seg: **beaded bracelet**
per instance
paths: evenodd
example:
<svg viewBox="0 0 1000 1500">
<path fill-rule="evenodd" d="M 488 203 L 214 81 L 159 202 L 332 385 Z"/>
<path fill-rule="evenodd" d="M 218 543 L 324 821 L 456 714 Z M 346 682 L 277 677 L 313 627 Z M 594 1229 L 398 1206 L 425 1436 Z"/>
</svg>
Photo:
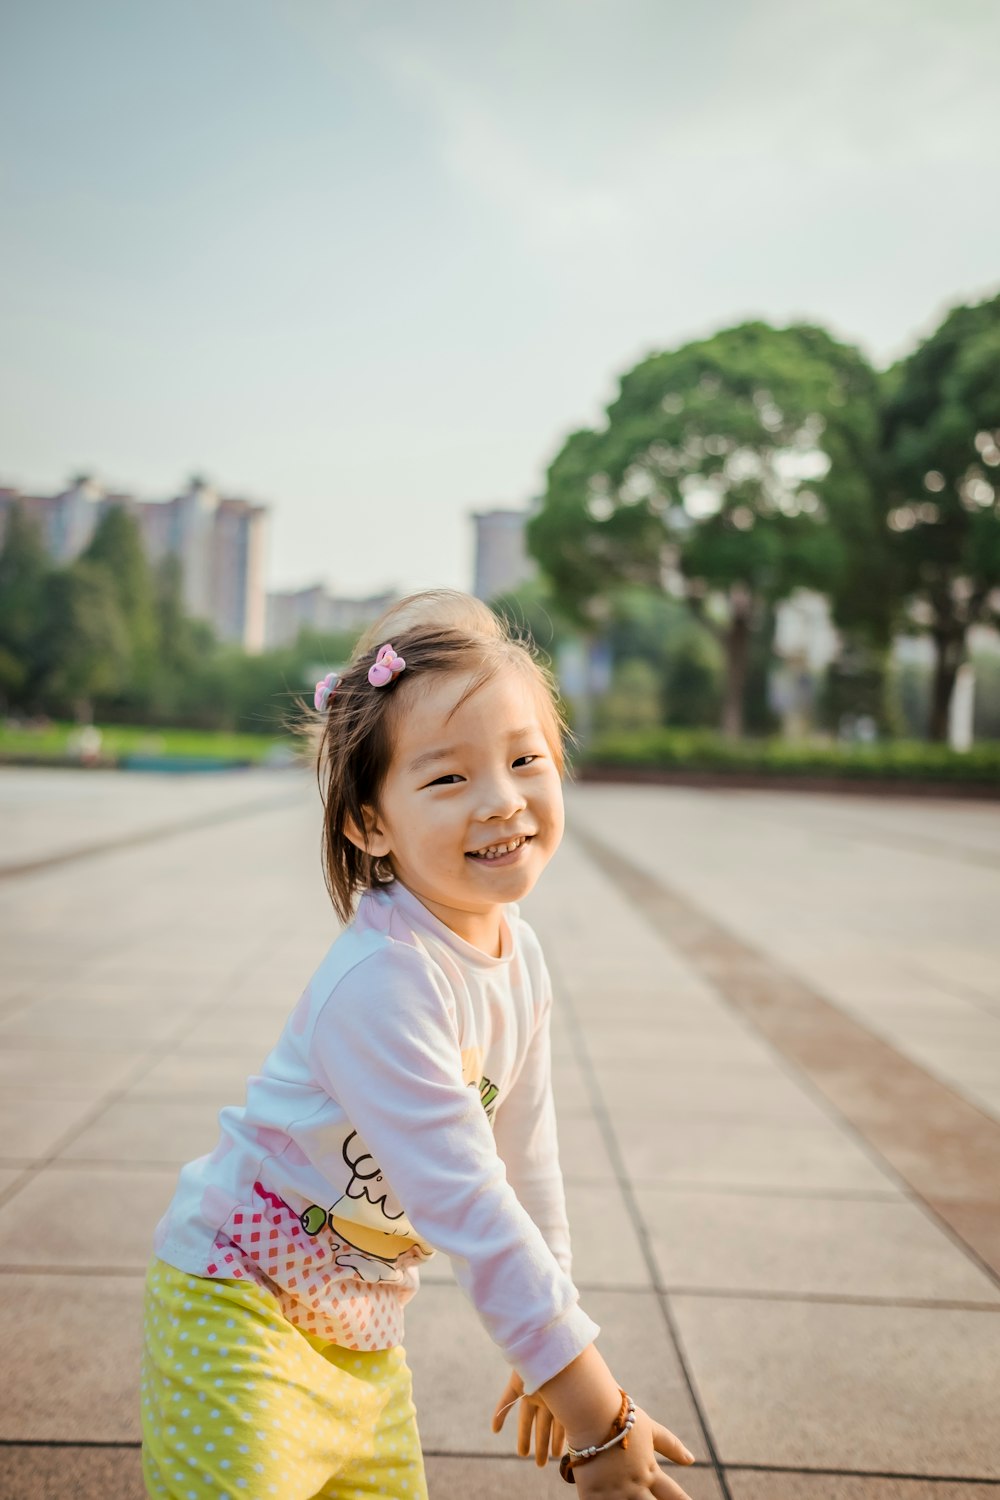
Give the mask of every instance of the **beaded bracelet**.
<svg viewBox="0 0 1000 1500">
<path fill-rule="evenodd" d="M 567 1451 L 560 1460 L 559 1470 L 562 1478 L 569 1484 L 576 1484 L 573 1469 L 591 1461 L 602 1453 L 617 1445 L 627 1449 L 629 1435 L 634 1424 L 636 1415 L 636 1408 L 634 1403 L 624 1390 L 619 1389 L 622 1399 L 622 1404 L 619 1412 L 612 1425 L 612 1435 L 602 1444 L 577 1450 L 567 1443 Z"/>
</svg>

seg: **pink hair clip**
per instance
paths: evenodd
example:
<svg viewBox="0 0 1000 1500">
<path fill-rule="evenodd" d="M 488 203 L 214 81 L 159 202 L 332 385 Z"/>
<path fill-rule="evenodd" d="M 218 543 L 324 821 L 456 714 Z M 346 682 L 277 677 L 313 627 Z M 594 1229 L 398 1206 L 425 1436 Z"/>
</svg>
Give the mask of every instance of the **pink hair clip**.
<svg viewBox="0 0 1000 1500">
<path fill-rule="evenodd" d="M 314 703 L 316 710 L 322 712 L 335 692 L 338 681 L 337 674 L 331 671 L 316 686 L 314 698 Z"/>
<path fill-rule="evenodd" d="M 368 672 L 368 680 L 371 685 L 379 687 L 386 685 L 405 668 L 406 663 L 404 659 L 396 655 L 391 643 L 386 643 L 379 649 L 375 662 Z"/>
</svg>

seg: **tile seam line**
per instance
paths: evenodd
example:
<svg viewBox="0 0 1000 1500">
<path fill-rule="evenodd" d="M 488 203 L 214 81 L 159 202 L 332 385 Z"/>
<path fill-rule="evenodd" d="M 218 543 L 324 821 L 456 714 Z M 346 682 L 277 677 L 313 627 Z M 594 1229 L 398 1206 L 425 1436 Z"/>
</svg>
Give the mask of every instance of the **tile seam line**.
<svg viewBox="0 0 1000 1500">
<path fill-rule="evenodd" d="M 752 946 L 687 897 L 641 869 L 589 831 L 574 829 L 573 834 L 601 868 L 617 866 L 625 882 L 632 886 L 641 914 L 661 942 L 666 938 L 648 896 L 650 888 L 688 911 L 696 920 L 716 930 L 729 943 L 742 952 L 756 969 L 770 969 L 778 978 L 787 978 L 819 1005 L 836 1015 L 839 1022 L 861 1033 L 874 1044 L 884 1047 L 905 1067 L 924 1078 L 930 1086 L 946 1094 L 961 1108 L 974 1111 L 990 1130 L 1000 1133 L 1000 1126 L 980 1106 L 963 1098 L 945 1081 L 930 1074 L 921 1065 L 898 1051 L 888 1039 L 866 1027 L 856 1016 L 828 1000 L 792 970 L 783 968 L 763 949 Z M 697 971 L 740 1019 L 750 1024 L 757 1035 L 765 1039 L 781 1061 L 805 1080 L 834 1122 L 854 1135 L 866 1153 L 891 1175 L 902 1197 L 917 1206 L 999 1287 L 1000 1275 L 934 1206 L 934 1202 L 880 1149 L 815 1078 L 811 1069 L 768 1030 L 747 1007 L 731 996 L 716 970 L 701 961 L 702 936 L 695 949 L 680 948 L 685 963 Z M 951 1199 L 935 1196 L 937 1203 L 993 1200 Z"/>
<path fill-rule="evenodd" d="M 634 888 L 642 915 L 661 942 L 664 935 L 644 897 L 648 887 L 689 910 L 698 920 L 716 929 L 734 948 L 738 948 L 755 966 L 769 969 L 776 974 L 789 979 L 848 1023 L 883 1045 L 904 1062 L 983 1116 L 989 1126 L 1000 1130 L 996 1120 L 974 1101 L 967 1100 L 946 1080 L 930 1074 L 922 1064 L 902 1053 L 889 1037 L 865 1024 L 854 1012 L 825 997 L 791 967 L 774 960 L 764 947 L 754 945 L 720 921 L 706 908 L 672 885 L 644 870 L 588 829 L 575 825 L 567 834 L 578 841 L 600 868 L 602 860 L 617 865 Z M 711 967 L 703 965 L 697 952 L 682 949 L 683 961 L 717 992 L 736 1013 L 750 1021 L 757 1035 L 764 1036 L 779 1053 L 809 1077 L 808 1070 L 778 1045 L 745 1008 L 730 999 Z M 904 966 L 914 978 L 926 981 L 927 972 L 910 962 Z M 996 1019 L 996 1011 L 988 1009 L 982 1013 L 990 1019 Z M 991 998 L 979 995 L 980 1004 L 992 1005 Z M 838 1107 L 838 1116 L 845 1117 Z"/>
<path fill-rule="evenodd" d="M 570 834 L 602 875 L 612 881 L 616 870 L 642 916 L 661 943 L 669 943 L 650 898 L 650 892 L 677 904 L 683 911 L 722 936 L 731 947 L 744 955 L 757 971 L 769 971 L 781 980 L 788 979 L 817 1006 L 831 1013 L 839 1027 L 859 1033 L 864 1045 L 880 1046 L 893 1055 L 900 1067 L 923 1079 L 929 1089 L 940 1091 L 959 1110 L 975 1113 L 981 1134 L 1000 1140 L 1000 1125 L 978 1106 L 966 1100 L 951 1087 L 902 1054 L 887 1041 L 774 960 L 762 949 L 755 948 L 733 933 L 707 911 L 663 881 L 642 870 L 590 831 L 575 826 Z M 762 1024 L 753 1011 L 733 996 L 711 965 L 704 962 L 701 951 L 706 943 L 702 936 L 695 949 L 679 948 L 686 963 L 702 975 L 736 1015 L 752 1026 L 756 1034 L 764 1038 L 782 1060 L 796 1069 L 837 1118 L 835 1122 L 854 1137 L 868 1156 L 901 1185 L 906 1194 L 951 1241 L 996 1285 L 1000 1287 L 1000 1272 L 942 1212 L 949 1202 L 993 1202 L 988 1192 L 975 1199 L 947 1199 L 926 1191 L 902 1167 L 898 1166 L 826 1090 L 806 1062 Z"/>
<path fill-rule="evenodd" d="M 919 1473 L 898 1471 L 859 1470 L 770 1465 L 736 1461 L 726 1464 L 727 1473 L 770 1473 L 784 1475 L 820 1476 L 882 1479 L 919 1485 L 934 1484 L 946 1484 L 954 1486 L 1000 1486 L 1000 1478 L 992 1476 L 985 1477 Z"/>
<path fill-rule="evenodd" d="M 910 852 L 922 852 L 928 855 L 940 853 L 941 857 L 951 857 L 956 862 L 975 864 L 985 863 L 978 856 L 981 851 L 971 849 L 969 858 L 957 851 L 959 847 L 922 836 L 899 835 L 902 841 L 911 837 L 921 840 L 926 846 L 917 851 L 902 842 L 895 846 L 886 843 L 878 844 L 865 834 L 865 825 L 855 823 L 850 826 L 857 831 L 857 837 L 837 826 L 823 826 L 823 835 L 848 841 L 867 842 L 876 847 L 891 848 L 905 848 Z M 972 985 L 955 983 L 953 987 L 986 1016 L 996 1018 L 998 1013 L 995 999 Z M 766 808 L 740 800 L 734 803 L 735 812 L 750 826 L 766 822 L 770 806 Z M 930 977 L 932 983 L 939 982 L 934 974 L 911 964 L 906 967 L 916 977 L 925 981 Z M 1000 855 L 988 855 L 984 858 L 988 868 L 1000 870 Z M 786 832 L 798 829 L 798 825 L 786 819 L 781 823 Z M 778 809 L 785 810 L 785 803 L 783 798 Z M 967 846 L 960 846 L 964 852 Z"/>
<path fill-rule="evenodd" d="M 205 1017 L 199 1007 L 182 1020 L 170 1035 L 152 1044 L 140 1054 L 118 1082 L 94 1099 L 91 1108 L 51 1144 L 47 1153 L 31 1160 L 0 1193 L 0 1212 L 23 1190 L 41 1177 L 48 1168 L 57 1168 L 64 1162 L 73 1160 L 62 1157 L 62 1153 L 86 1130 L 99 1121 L 111 1107 L 126 1100 L 134 1088 L 163 1060 L 177 1054 L 183 1041 L 195 1031 Z M 246 954 L 234 968 L 228 982 L 237 982 L 238 977 L 251 970 L 254 962 L 253 954 Z M 157 1163 L 147 1168 L 165 1177 L 177 1173 L 177 1163 Z M 101 1164 L 112 1168 L 107 1175 L 114 1175 L 114 1171 L 145 1170 L 127 1163 Z M 231 818 L 241 816 L 240 809 L 230 809 L 226 811 Z M 282 806 L 290 799 L 270 799 Z M 199 826 L 206 826 L 203 819 Z"/>
<path fill-rule="evenodd" d="M 92 1108 L 53 1142 L 47 1154 L 34 1158 L 6 1188 L 0 1190 L 0 1210 L 48 1168 L 57 1167 L 71 1159 L 62 1157 L 62 1153 L 86 1130 L 99 1121 L 111 1107 L 128 1099 L 131 1092 L 163 1060 L 178 1054 L 180 1044 L 196 1030 L 205 1017 L 200 1007 L 181 1020 L 170 1035 L 150 1045 L 136 1060 L 122 1079 L 95 1100 Z M 150 1170 L 166 1176 L 178 1170 L 178 1163 L 156 1163 L 145 1166 L 127 1163 L 99 1163 L 119 1171 Z M 235 966 L 229 982 L 236 982 L 237 977 L 252 969 L 254 957 L 248 954 Z M 226 810 L 234 816 L 239 816 L 238 810 Z M 95 1170 L 93 1166 L 81 1170 Z"/>
<path fill-rule="evenodd" d="M 973 1005 L 985 1018 L 1000 1019 L 1000 1008 L 995 997 L 965 981 L 950 979 L 949 982 L 956 995 Z M 918 964 L 904 957 L 901 963 L 903 971 L 910 974 L 921 983 L 926 983 L 929 978 L 931 985 L 940 985 L 944 982 L 934 970 Z"/>
<path fill-rule="evenodd" d="M 1000 1478 L 928 1474 L 898 1471 L 858 1470 L 839 1468 L 806 1468 L 799 1466 L 767 1465 L 739 1461 L 724 1465 L 726 1472 L 884 1479 L 909 1483 L 990 1486 L 1000 1486 Z M 0 1437 L 0 1448 L 16 1449 L 85 1450 L 137 1452 L 141 1450 L 141 1439 L 61 1439 Z M 425 1457 L 460 1462 L 476 1461 L 507 1462 L 535 1466 L 533 1462 L 514 1453 L 477 1450 L 456 1451 L 426 1447 L 422 1450 Z M 664 1462 L 661 1456 L 658 1461 L 661 1470 L 671 1476 L 706 1469 L 707 1465 L 696 1465 L 694 1470 Z M 545 1467 L 554 1468 L 554 1459 Z"/>
<path fill-rule="evenodd" d="M 705 1466 L 713 1471 L 721 1492 L 722 1500 L 734 1500 L 723 1470 L 713 1432 L 667 1297 L 658 1287 L 658 1271 L 645 1223 L 634 1197 L 602 1090 L 581 1033 L 571 986 L 563 982 L 560 967 L 557 961 L 549 965 L 555 968 L 561 997 L 573 1020 L 571 1044 L 591 1098 L 594 1115 L 609 1155 L 626 1210 L 636 1236 L 651 1290 L 657 1302 L 685 1384 L 708 1449 L 708 1462 Z"/>
<path fill-rule="evenodd" d="M 792 1465 L 762 1464 L 739 1460 L 721 1464 L 726 1473 L 758 1473 L 785 1476 L 822 1476 L 899 1481 L 909 1484 L 947 1484 L 955 1486 L 980 1485 L 1000 1486 L 1000 1477 L 941 1474 L 926 1474 L 914 1471 L 878 1470 L 839 1468 L 816 1468 Z M 459 1461 L 478 1460 L 494 1460 L 527 1464 L 528 1460 L 510 1452 L 496 1454 L 480 1450 L 444 1450 L 424 1447 L 422 1451 L 425 1457 Z M 692 1467 L 674 1464 L 657 1454 L 657 1463 L 661 1470 L 677 1482 L 687 1473 L 708 1471 L 708 1463 L 697 1463 Z M 554 1467 L 554 1460 L 549 1459 L 548 1468 Z"/>
<path fill-rule="evenodd" d="M 860 843 L 883 849 L 920 853 L 929 856 L 1000 870 L 1000 856 L 973 846 L 930 835 L 916 835 L 893 829 L 886 829 L 862 822 L 852 821 L 848 817 L 835 825 L 823 825 L 812 828 L 811 832 L 846 842 Z M 770 809 L 744 803 L 738 805 L 738 813 L 749 822 L 766 823 Z M 799 825 L 792 820 L 785 819 L 781 821 L 786 831 L 799 829 Z"/>
<path fill-rule="evenodd" d="M 61 1152 L 68 1148 L 78 1136 L 100 1120 L 107 1110 L 124 1099 L 128 1091 L 142 1080 L 169 1053 L 170 1041 L 153 1046 L 139 1056 L 118 1082 L 93 1102 L 92 1107 L 54 1141 L 45 1155 L 34 1158 L 15 1180 L 0 1192 L 0 1211 L 30 1183 L 36 1181 L 48 1168 L 59 1166 Z M 166 1164 L 166 1170 L 161 1174 L 166 1176 L 171 1169 L 176 1170 L 175 1164 Z M 130 1170 L 126 1162 L 123 1170 Z"/>
<path fill-rule="evenodd" d="M 117 837 L 29 860 L 0 865 L 0 882 L 24 877 L 80 861 L 126 850 L 223 823 L 294 805 L 299 799 L 286 793 L 254 799 L 215 812 L 163 824 Z"/>
<path fill-rule="evenodd" d="M 759 1475 L 828 1475 L 846 1479 L 898 1479 L 915 1484 L 969 1485 L 1000 1485 L 1000 1479 L 995 1476 L 955 1475 L 924 1475 L 896 1469 L 810 1469 L 799 1464 L 755 1464 L 736 1460 L 724 1466 L 731 1473 L 755 1473 Z M 103 1449 L 121 1449 L 138 1452 L 143 1442 L 137 1437 L 0 1437 L 0 1448 Z M 534 1461 L 509 1452 L 498 1454 L 480 1449 L 423 1448 L 425 1458 L 449 1458 L 459 1464 L 470 1458 L 536 1467 Z M 663 1455 L 658 1455 L 659 1466 L 670 1475 L 695 1472 L 706 1467 L 698 1463 L 695 1470 L 689 1470 L 682 1464 L 663 1463 Z M 546 1467 L 553 1469 L 556 1460 L 550 1460 Z"/>
</svg>

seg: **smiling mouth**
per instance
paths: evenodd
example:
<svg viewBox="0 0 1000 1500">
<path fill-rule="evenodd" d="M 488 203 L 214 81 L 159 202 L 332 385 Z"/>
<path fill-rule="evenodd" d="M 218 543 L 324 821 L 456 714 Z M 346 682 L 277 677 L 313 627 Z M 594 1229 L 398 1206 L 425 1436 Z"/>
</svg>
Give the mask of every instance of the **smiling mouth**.
<svg viewBox="0 0 1000 1500">
<path fill-rule="evenodd" d="M 535 835 L 526 835 L 506 842 L 493 845 L 477 851 L 468 851 L 464 857 L 483 863 L 494 863 L 500 861 L 506 861 L 514 857 L 520 849 L 528 843 Z"/>
</svg>

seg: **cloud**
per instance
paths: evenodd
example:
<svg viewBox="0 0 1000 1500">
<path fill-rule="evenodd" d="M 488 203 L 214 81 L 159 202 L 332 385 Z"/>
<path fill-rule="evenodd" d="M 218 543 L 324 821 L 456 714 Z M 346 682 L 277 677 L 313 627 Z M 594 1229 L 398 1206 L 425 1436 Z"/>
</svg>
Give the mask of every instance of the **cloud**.
<svg viewBox="0 0 1000 1500">
<path fill-rule="evenodd" d="M 620 234 L 629 216 L 628 206 L 610 184 L 572 170 L 572 162 L 564 161 L 563 170 L 545 164 L 531 142 L 520 139 L 510 124 L 510 102 L 488 96 L 458 64 L 449 67 L 438 53 L 411 37 L 380 35 L 373 55 L 387 79 L 414 101 L 430 120 L 439 135 L 442 161 L 460 184 L 514 224 L 521 235 L 540 249 L 558 250 L 586 239 Z"/>
<path fill-rule="evenodd" d="M 699 278 L 707 257 L 737 254 L 736 246 L 767 256 L 792 224 L 813 223 L 817 241 L 869 225 L 881 244 L 896 241 L 883 221 L 914 191 L 926 192 L 928 213 L 973 186 L 1000 128 L 1000 96 L 991 73 L 1000 42 L 1000 9 L 965 0 L 945 10 L 931 0 L 839 0 L 836 5 L 801 6 L 801 0 L 720 3 L 709 18 L 635 0 L 616 10 L 549 1 L 491 31 L 472 14 L 434 12 L 417 27 L 403 12 L 365 34 L 362 44 L 370 64 L 430 129 L 440 163 L 465 196 L 479 201 L 542 263 L 577 287 L 638 272 Z"/>
</svg>

